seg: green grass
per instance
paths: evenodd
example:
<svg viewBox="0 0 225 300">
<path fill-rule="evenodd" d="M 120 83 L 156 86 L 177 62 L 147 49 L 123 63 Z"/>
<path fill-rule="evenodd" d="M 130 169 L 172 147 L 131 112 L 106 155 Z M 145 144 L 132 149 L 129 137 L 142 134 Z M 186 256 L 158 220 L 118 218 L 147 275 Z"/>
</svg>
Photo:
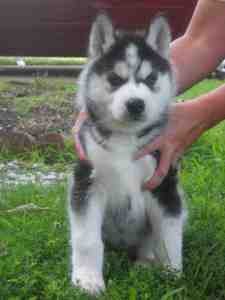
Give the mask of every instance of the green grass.
<svg viewBox="0 0 225 300">
<path fill-rule="evenodd" d="M 63 171 L 68 170 L 68 166 L 72 164 L 76 158 L 76 154 L 74 152 L 74 143 L 71 137 L 69 137 L 64 139 L 64 151 L 59 151 L 53 146 L 46 146 L 45 148 L 37 147 L 31 152 L 27 151 L 21 152 L 22 153 L 17 153 L 13 151 L 5 150 L 0 151 L 0 164 L 5 162 L 9 162 L 15 160 L 19 161 L 23 165 L 28 168 L 31 168 L 33 164 L 39 164 L 43 169 L 47 169 L 52 168 L 56 171 Z M 1 168 L 0 170 L 0 177 L 1 175 Z M 0 199 L 0 205 L 1 203 L 1 197 Z M 0 188 L 1 191 L 1 185 Z"/>
<path fill-rule="evenodd" d="M 77 88 L 74 80 L 67 80 L 66 82 L 62 79 L 42 77 L 35 77 L 30 80 L 22 81 L 24 80 L 15 80 L 3 79 L 0 83 L 0 106 L 8 106 L 13 107 L 18 116 L 25 117 L 31 113 L 35 108 L 45 104 L 46 105 L 51 108 L 58 108 L 61 110 L 65 110 L 69 107 L 70 111 L 66 112 L 71 114 L 72 105 L 70 100 L 74 98 L 74 96 Z"/>
<path fill-rule="evenodd" d="M 225 300 L 225 191 L 224 187 L 225 177 L 225 145 L 224 140 L 225 124 L 221 123 L 220 125 L 204 134 L 193 146 L 185 156 L 182 163 L 181 178 L 186 196 L 189 215 L 184 237 L 184 274 L 180 279 L 158 268 L 147 269 L 133 265 L 128 259 L 125 253 L 116 251 L 107 248 L 104 271 L 107 287 L 106 293 L 100 296 L 101 300 L 190 300 Z M 35 185 L 18 186 L 13 189 L 3 185 L 0 191 L 0 300 L 28 300 L 51 299 L 68 300 L 77 299 L 86 300 L 92 298 L 71 286 L 69 275 L 70 271 L 69 259 L 70 255 L 69 240 L 69 231 L 66 207 L 66 181 L 50 187 Z M 49 211 L 39 212 L 31 212 L 8 214 L 4 213 L 5 210 L 31 202 L 42 207 L 48 207 Z M 193 88 L 185 94 L 185 100 L 205 92 L 221 83 L 221 82 L 206 80 Z"/>
<path fill-rule="evenodd" d="M 47 65 L 51 66 L 53 65 L 64 66 L 68 65 L 69 66 L 76 65 L 80 65 L 85 63 L 86 62 L 86 58 L 82 57 L 70 58 L 71 57 L 66 58 L 52 57 L 53 58 L 47 57 L 23 57 L 24 60 L 28 66 L 31 65 Z M 16 64 L 16 57 L 0 57 L 0 66 L 3 65 L 15 66 Z"/>
<path fill-rule="evenodd" d="M 186 100 L 194 98 L 206 93 L 218 87 L 225 82 L 215 79 L 206 79 L 193 86 L 193 87 L 185 92 L 185 93 L 178 97 L 178 99 Z"/>
</svg>

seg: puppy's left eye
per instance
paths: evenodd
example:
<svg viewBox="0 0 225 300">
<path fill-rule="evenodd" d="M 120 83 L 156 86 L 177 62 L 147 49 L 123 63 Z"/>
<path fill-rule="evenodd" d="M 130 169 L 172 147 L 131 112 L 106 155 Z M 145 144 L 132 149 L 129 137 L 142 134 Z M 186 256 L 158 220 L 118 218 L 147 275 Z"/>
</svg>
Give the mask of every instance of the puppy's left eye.
<svg viewBox="0 0 225 300">
<path fill-rule="evenodd" d="M 158 78 L 158 74 L 155 72 L 153 72 L 149 74 L 144 80 L 144 81 L 147 85 L 151 85 L 151 86 L 155 84 Z"/>
<path fill-rule="evenodd" d="M 108 76 L 108 80 L 110 84 L 113 88 L 118 88 L 126 82 L 126 80 L 115 73 L 110 73 Z"/>
</svg>

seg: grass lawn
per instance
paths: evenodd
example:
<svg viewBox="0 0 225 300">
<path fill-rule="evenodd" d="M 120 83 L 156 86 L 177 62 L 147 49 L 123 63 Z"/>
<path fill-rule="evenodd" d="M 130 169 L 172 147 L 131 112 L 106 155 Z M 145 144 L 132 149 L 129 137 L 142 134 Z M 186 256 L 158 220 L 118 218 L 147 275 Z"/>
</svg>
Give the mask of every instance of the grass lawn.
<svg viewBox="0 0 225 300">
<path fill-rule="evenodd" d="M 186 300 L 225 300 L 225 147 L 224 139 L 225 131 L 225 123 L 221 124 L 203 135 L 184 157 L 180 174 L 186 195 L 189 216 L 184 238 L 184 272 L 182 278 L 177 278 L 163 270 L 156 268 L 147 269 L 133 265 L 128 259 L 125 253 L 107 249 L 104 272 L 107 286 L 106 292 L 98 298 L 103 300 L 160 300 Z M 70 259 L 69 236 L 66 203 L 66 181 L 59 184 L 48 186 L 35 184 L 11 186 L 1 185 L 0 190 L 0 300 L 36 300 L 40 299 L 49 300 L 92 299 L 89 296 L 71 286 L 69 274 L 70 270 L 69 257 Z M 184 94 L 182 98 L 188 99 L 203 93 L 221 84 L 221 81 L 211 80 L 205 80 Z M 7 213 L 6 211 L 20 205 L 27 204 L 31 202 L 41 207 L 48 207 L 47 211 L 34 211 Z M 5 156 L 0 156 L 0 162 L 6 160 Z"/>
</svg>

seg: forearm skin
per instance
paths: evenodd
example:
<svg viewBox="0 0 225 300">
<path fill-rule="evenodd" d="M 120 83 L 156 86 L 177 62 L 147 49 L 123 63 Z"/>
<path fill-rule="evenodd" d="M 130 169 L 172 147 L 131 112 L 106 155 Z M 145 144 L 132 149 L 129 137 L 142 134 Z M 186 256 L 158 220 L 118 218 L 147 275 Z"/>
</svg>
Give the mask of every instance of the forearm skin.
<svg viewBox="0 0 225 300">
<path fill-rule="evenodd" d="M 215 70 L 218 65 L 225 56 L 225 1 L 207 0 L 199 0 L 192 18 L 188 27 L 184 35 L 176 40 L 171 45 L 171 53 L 170 51 L 172 65 L 173 65 L 177 81 L 177 94 L 178 94 L 189 88 L 194 84 L 207 76 L 211 72 Z"/>
</svg>

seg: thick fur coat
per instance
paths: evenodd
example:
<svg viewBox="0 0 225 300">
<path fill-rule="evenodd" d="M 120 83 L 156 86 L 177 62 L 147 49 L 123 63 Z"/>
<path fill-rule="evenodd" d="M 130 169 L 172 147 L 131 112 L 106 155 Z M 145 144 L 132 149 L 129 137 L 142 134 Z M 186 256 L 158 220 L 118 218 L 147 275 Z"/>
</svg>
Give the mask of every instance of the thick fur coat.
<svg viewBox="0 0 225 300">
<path fill-rule="evenodd" d="M 110 19 L 104 15 L 99 15 L 94 23 L 90 34 L 89 49 L 89 61 L 81 74 L 77 101 L 81 110 L 86 110 L 89 114 L 89 118 L 83 125 L 79 133 L 81 142 L 90 163 L 83 161 L 78 161 L 70 185 L 69 213 L 71 229 L 72 263 L 72 283 L 92 293 L 97 293 L 105 289 L 103 276 L 104 240 L 108 241 L 116 247 L 126 249 L 138 261 L 147 263 L 156 262 L 174 270 L 182 271 L 182 237 L 185 212 L 181 195 L 178 188 L 177 175 L 177 170 L 173 167 L 159 188 L 151 192 L 142 190 L 143 183 L 152 176 L 157 164 L 157 153 L 135 161 L 133 158 L 136 151 L 152 140 L 161 132 L 166 124 L 170 104 L 175 95 L 175 84 L 171 67 L 169 61 L 169 46 L 171 39 L 170 31 L 167 21 L 162 17 L 157 17 L 153 19 L 144 36 L 133 33 L 121 34 L 115 31 Z"/>
</svg>

